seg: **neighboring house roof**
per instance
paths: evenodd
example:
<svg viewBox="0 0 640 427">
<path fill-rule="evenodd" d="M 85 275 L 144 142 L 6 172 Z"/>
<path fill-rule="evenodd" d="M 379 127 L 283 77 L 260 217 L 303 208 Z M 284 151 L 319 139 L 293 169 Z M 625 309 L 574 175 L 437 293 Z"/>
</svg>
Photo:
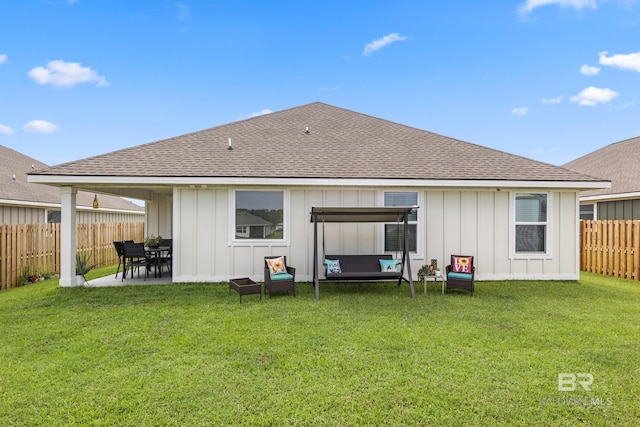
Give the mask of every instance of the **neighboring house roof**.
<svg viewBox="0 0 640 427">
<path fill-rule="evenodd" d="M 591 175 L 598 176 L 611 181 L 611 188 L 586 191 L 581 193 L 581 197 L 616 195 L 623 197 L 625 194 L 640 193 L 640 136 L 611 144 L 563 165 L 564 168 Z"/>
<path fill-rule="evenodd" d="M 457 180 L 540 181 L 583 183 L 584 188 L 602 187 L 602 180 L 544 163 L 318 102 L 243 120 L 180 136 L 129 148 L 37 171 L 32 175 L 37 182 L 99 182 L 96 177 L 109 177 L 101 182 L 113 181 L 113 177 L 129 177 L 133 183 L 154 182 L 140 178 L 163 177 L 162 183 L 198 182 L 198 178 L 253 178 L 319 180 L 326 179 L 425 180 L 450 182 Z M 153 168 L 132 167 L 133 159 L 153 160 Z M 233 150 L 227 149 L 230 138 Z M 67 177 L 68 181 L 53 177 Z M 84 181 L 80 177 L 93 177 Z"/>
<path fill-rule="evenodd" d="M 252 214 L 246 211 L 237 211 L 236 216 L 236 226 L 271 226 L 272 224 L 266 220 L 262 218 Z"/>
<path fill-rule="evenodd" d="M 49 167 L 45 164 L 9 148 L 0 145 L 0 204 L 12 203 L 21 204 L 27 203 L 33 206 L 44 205 L 60 205 L 61 201 L 60 189 L 46 185 L 27 182 L 27 173 Z M 100 209 L 144 212 L 144 208 L 121 198 L 107 195 L 98 195 Z M 76 197 L 77 207 L 92 208 L 95 194 L 79 191 Z"/>
</svg>

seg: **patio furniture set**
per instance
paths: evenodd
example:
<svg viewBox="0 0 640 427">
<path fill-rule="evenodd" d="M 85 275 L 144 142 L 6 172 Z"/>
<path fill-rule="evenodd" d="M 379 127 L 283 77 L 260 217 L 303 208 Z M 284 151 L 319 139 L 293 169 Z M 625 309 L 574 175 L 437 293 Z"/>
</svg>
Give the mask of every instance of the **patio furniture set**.
<svg viewBox="0 0 640 427">
<path fill-rule="evenodd" d="M 398 279 L 400 270 L 391 268 L 400 262 L 390 255 L 328 255 L 324 261 L 326 281 L 357 281 Z M 427 280 L 440 281 L 442 285 L 442 294 L 451 289 L 459 289 L 469 291 L 473 296 L 474 288 L 475 268 L 473 264 L 473 256 L 451 255 L 451 264 L 447 266 L 445 275 L 432 275 L 424 277 L 424 292 L 427 293 Z M 286 264 L 286 256 L 269 256 L 264 258 L 264 291 L 268 293 L 270 298 L 273 293 L 287 293 L 291 291 L 295 297 L 295 268 Z M 248 277 L 242 277 L 229 280 L 229 293 L 233 290 L 238 293 L 241 303 L 243 295 L 259 294 L 262 301 L 263 286 Z"/>
<path fill-rule="evenodd" d="M 148 277 L 153 267 L 154 277 L 162 277 L 163 269 L 165 265 L 171 274 L 172 254 L 172 239 L 162 239 L 157 245 L 149 246 L 145 246 L 144 243 L 136 243 L 132 240 L 124 241 L 114 241 L 113 244 L 118 255 L 119 261 L 115 277 L 116 279 L 122 265 L 122 282 L 126 278 L 128 270 L 132 278 L 135 270 L 140 278 L 140 267 L 145 267 L 144 280 Z"/>
</svg>

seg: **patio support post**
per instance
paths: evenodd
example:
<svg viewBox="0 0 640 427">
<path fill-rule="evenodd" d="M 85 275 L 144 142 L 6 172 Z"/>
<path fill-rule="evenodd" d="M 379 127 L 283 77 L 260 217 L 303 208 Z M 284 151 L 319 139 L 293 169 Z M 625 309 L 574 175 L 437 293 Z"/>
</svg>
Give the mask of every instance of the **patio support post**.
<svg viewBox="0 0 640 427">
<path fill-rule="evenodd" d="M 316 300 L 320 300 L 319 287 L 318 259 L 317 240 L 317 215 L 313 215 L 314 225 L 314 243 L 313 268 L 314 284 L 315 290 Z"/>
<path fill-rule="evenodd" d="M 76 239 L 76 198 L 77 190 L 72 187 L 60 187 L 61 197 L 61 236 L 60 247 L 61 251 L 60 256 L 60 276 L 59 285 L 62 287 L 71 287 L 78 286 L 75 272 Z"/>
<path fill-rule="evenodd" d="M 407 267 L 407 274 L 408 274 L 411 297 L 416 300 L 415 290 L 412 278 L 411 265 L 409 247 L 407 229 L 408 231 L 408 211 L 404 216 L 404 228 L 403 233 L 404 237 L 403 260 L 403 266 L 406 265 Z"/>
</svg>

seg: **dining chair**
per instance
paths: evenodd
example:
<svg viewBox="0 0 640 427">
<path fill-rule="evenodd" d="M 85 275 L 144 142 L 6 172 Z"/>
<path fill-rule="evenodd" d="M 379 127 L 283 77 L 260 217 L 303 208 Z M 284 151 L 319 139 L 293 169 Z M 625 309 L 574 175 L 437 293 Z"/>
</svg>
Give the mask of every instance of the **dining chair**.
<svg viewBox="0 0 640 427">
<path fill-rule="evenodd" d="M 125 278 L 127 269 L 130 269 L 131 273 L 131 277 L 133 277 L 133 269 L 138 268 L 138 279 L 140 276 L 140 267 L 145 267 L 145 273 L 144 280 L 146 281 L 149 271 L 149 267 L 153 262 L 147 257 L 143 243 L 126 242 L 123 242 L 124 248 L 124 267 L 122 281 Z"/>
</svg>

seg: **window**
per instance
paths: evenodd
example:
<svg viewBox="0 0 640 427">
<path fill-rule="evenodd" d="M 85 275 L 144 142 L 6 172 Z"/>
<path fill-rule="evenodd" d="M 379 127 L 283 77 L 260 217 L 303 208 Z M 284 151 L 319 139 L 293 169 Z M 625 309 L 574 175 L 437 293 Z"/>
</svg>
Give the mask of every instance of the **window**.
<svg viewBox="0 0 640 427">
<path fill-rule="evenodd" d="M 580 219 L 583 220 L 593 220 L 594 218 L 594 204 L 586 204 L 584 205 L 580 205 Z"/>
<path fill-rule="evenodd" d="M 533 193 L 517 193 L 515 197 L 515 253 L 546 253 L 547 231 L 547 194 Z"/>
<path fill-rule="evenodd" d="M 61 223 L 61 211 L 49 210 L 47 212 L 47 223 Z"/>
<path fill-rule="evenodd" d="M 399 252 L 403 251 L 403 246 L 404 238 L 403 231 L 404 223 L 394 224 L 385 224 L 384 229 L 385 239 L 384 248 L 385 252 L 391 252 L 395 251 Z M 413 206 L 418 204 L 417 201 L 418 196 L 417 192 L 384 192 L 384 206 Z M 417 211 L 415 208 L 409 215 L 407 228 L 409 252 L 417 252 Z"/>
<path fill-rule="evenodd" d="M 284 231 L 283 227 L 284 215 L 284 191 L 235 191 L 235 239 L 268 240 L 280 240 L 284 239 Z"/>
</svg>

